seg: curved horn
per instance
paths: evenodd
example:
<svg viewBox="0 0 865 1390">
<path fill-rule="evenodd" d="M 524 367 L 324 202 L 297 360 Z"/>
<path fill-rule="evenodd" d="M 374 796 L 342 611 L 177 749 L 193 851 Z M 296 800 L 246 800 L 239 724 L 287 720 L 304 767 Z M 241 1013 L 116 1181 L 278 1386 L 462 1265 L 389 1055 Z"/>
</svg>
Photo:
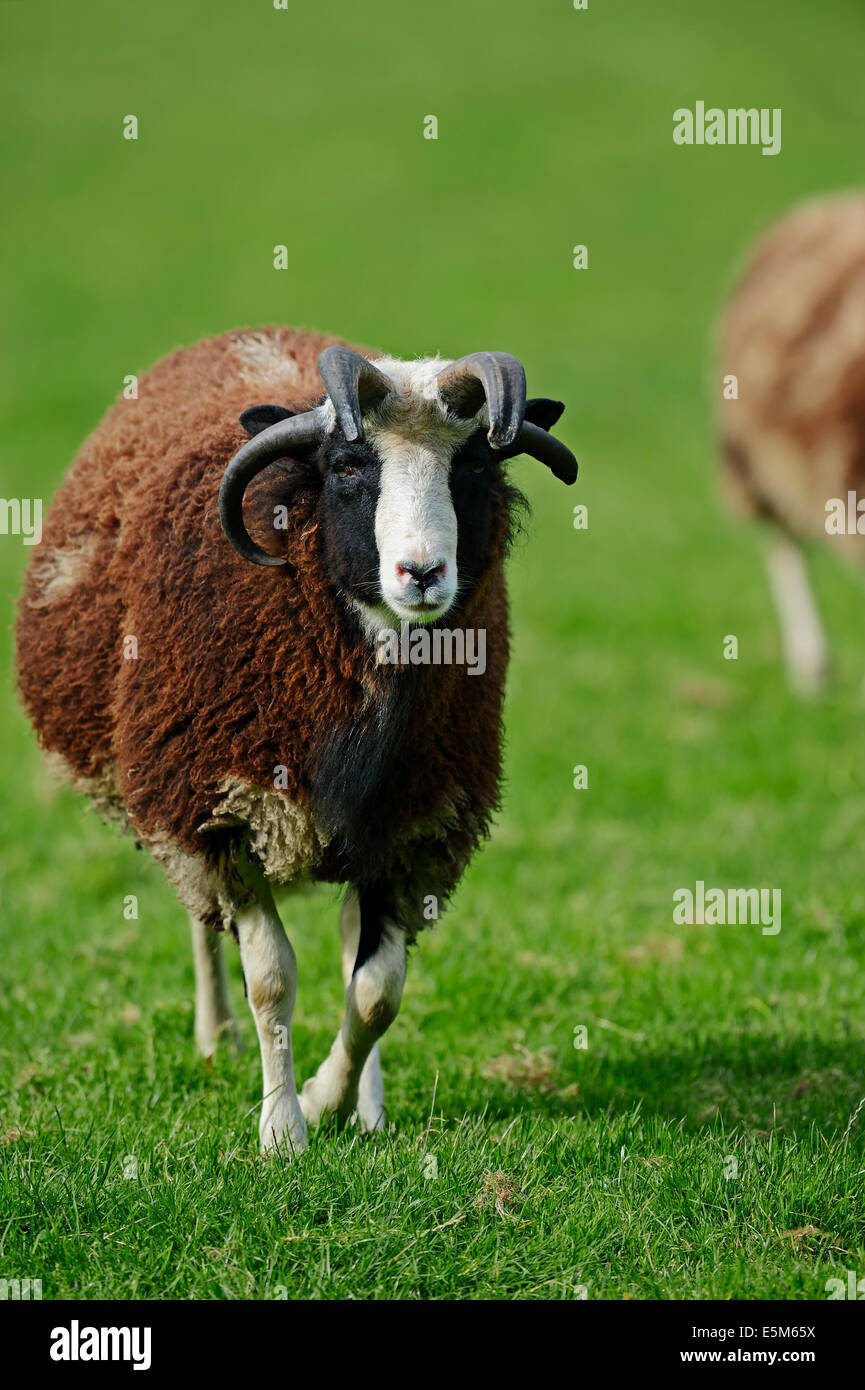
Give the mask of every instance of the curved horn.
<svg viewBox="0 0 865 1390">
<path fill-rule="evenodd" d="M 318 369 L 346 439 L 350 441 L 363 438 L 363 414 L 378 405 L 392 389 L 392 383 L 374 364 L 353 349 L 333 344 L 322 351 L 318 359 Z"/>
<path fill-rule="evenodd" d="M 576 458 L 564 444 L 546 430 L 525 420 L 520 429 L 509 454 L 524 453 L 544 463 L 554 475 L 567 485 L 571 485 L 577 480 L 578 464 Z"/>
<path fill-rule="evenodd" d="M 245 527 L 242 510 L 245 490 L 254 477 L 272 462 L 287 455 L 296 455 L 307 451 L 321 439 L 324 427 L 320 412 L 313 410 L 275 423 L 248 440 L 234 456 L 226 468 L 219 490 L 218 503 L 219 515 L 223 530 L 229 542 L 244 558 L 259 565 L 276 567 L 286 563 L 284 558 L 269 553 L 252 540 Z"/>
<path fill-rule="evenodd" d="M 499 352 L 477 352 L 464 357 L 437 373 L 436 382 L 442 399 L 447 407 L 462 418 L 470 418 L 487 402 L 491 424 L 487 436 L 492 448 L 503 449 L 512 445 L 523 422 L 526 396 L 525 372 L 519 360 L 510 354 Z"/>
</svg>

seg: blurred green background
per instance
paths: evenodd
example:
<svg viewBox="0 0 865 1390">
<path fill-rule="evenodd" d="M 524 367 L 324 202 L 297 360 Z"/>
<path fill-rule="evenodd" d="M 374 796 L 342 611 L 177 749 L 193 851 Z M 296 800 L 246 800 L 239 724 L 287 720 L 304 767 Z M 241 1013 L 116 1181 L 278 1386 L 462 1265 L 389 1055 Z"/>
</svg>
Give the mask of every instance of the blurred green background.
<svg viewBox="0 0 865 1390">
<path fill-rule="evenodd" d="M 865 603 L 858 579 L 817 556 L 816 580 L 837 658 L 833 693 L 809 707 L 788 695 L 755 532 L 725 519 L 715 495 L 710 334 L 733 268 L 753 235 L 800 198 L 862 183 L 862 11 L 856 0 L 664 1 L 440 3 L 182 3 L 149 7 L 7 0 L 0 9 L 3 197 L 0 496 L 51 496 L 81 441 L 130 374 L 179 345 L 244 324 L 304 324 L 402 355 L 501 348 L 523 358 L 531 391 L 567 402 L 561 433 L 582 461 L 578 487 L 568 492 L 526 459 L 513 465 L 534 506 L 529 538 L 512 560 L 513 630 L 505 813 L 445 919 L 415 953 L 402 1013 L 384 1046 L 394 1131 L 385 1154 L 347 1139 L 314 1146 L 289 1172 L 259 1164 L 253 1143 L 259 1071 L 254 1047 L 206 1077 L 192 1048 L 192 972 L 183 917 L 158 870 L 48 781 L 12 688 L 11 615 L 28 552 L 17 537 L 0 537 L 0 584 L 6 605 L 0 687 L 0 1275 L 42 1275 L 45 1296 L 267 1297 L 275 1282 L 302 1296 L 569 1297 L 584 1283 L 591 1297 L 820 1296 L 835 1267 L 864 1266 L 861 1190 L 865 975 L 863 882 Z M 300 969 L 295 1052 L 301 1077 L 317 1065 L 340 1017 L 334 896 L 318 891 L 283 902 Z M 784 929 L 673 927 L 672 891 L 697 881 L 782 888 Z M 783 108 L 783 149 L 675 147 L 672 111 L 696 103 Z M 140 1155 L 140 1182 L 118 1180 L 119 1154 Z M 440 1181 L 424 1181 L 418 1164 L 428 1150 L 438 1156 Z M 740 1155 L 740 1179 L 723 1180 L 723 1154 Z M 724 635 L 739 636 L 739 661 L 722 660 Z M 122 919 L 126 893 L 140 897 L 139 921 Z M 589 530 L 573 530 L 574 504 L 588 505 Z M 574 244 L 588 245 L 589 269 L 572 268 Z M 589 790 L 572 789 L 576 763 L 588 765 Z M 139 117 L 138 141 L 121 138 L 125 115 Z M 273 270 L 273 247 L 288 245 L 289 269 Z M 576 1024 L 589 1026 L 589 1050 L 572 1048 Z M 438 117 L 438 140 L 422 138 L 429 114 Z"/>
</svg>

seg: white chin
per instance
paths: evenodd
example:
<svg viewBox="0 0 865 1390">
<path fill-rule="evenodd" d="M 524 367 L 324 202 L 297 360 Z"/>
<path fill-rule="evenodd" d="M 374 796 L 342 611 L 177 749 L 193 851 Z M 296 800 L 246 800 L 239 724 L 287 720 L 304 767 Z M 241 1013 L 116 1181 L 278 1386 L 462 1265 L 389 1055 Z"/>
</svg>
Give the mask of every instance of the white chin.
<svg viewBox="0 0 865 1390">
<path fill-rule="evenodd" d="M 412 608 L 395 599 L 386 599 L 373 606 L 356 600 L 351 601 L 350 605 L 355 611 L 370 642 L 374 645 L 378 642 L 384 633 L 398 629 L 402 623 L 428 624 L 443 616 L 454 602 L 455 594 L 444 603 L 439 604 L 434 607 Z"/>
<path fill-rule="evenodd" d="M 452 605 L 455 596 L 450 596 L 444 601 L 437 602 L 434 606 L 426 605 L 411 606 L 391 597 L 385 597 L 386 606 L 399 622 L 408 622 L 424 624 L 432 622 L 442 617 Z"/>
</svg>

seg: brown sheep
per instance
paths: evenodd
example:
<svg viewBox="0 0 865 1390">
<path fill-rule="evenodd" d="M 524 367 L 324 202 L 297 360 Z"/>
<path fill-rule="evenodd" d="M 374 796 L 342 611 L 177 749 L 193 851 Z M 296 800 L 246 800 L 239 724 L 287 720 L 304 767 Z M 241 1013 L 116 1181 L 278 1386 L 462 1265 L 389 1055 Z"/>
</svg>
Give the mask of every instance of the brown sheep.
<svg viewBox="0 0 865 1390">
<path fill-rule="evenodd" d="M 737 513 L 766 519 L 770 525 L 766 557 L 790 681 L 803 694 L 820 690 L 827 674 L 827 646 L 802 555 L 803 542 L 820 539 L 858 563 L 865 561 L 865 518 L 857 512 L 856 494 L 865 508 L 865 195 L 853 194 L 806 203 L 782 219 L 758 242 L 724 312 L 720 336 L 719 368 L 726 381 L 719 417 L 724 492 Z"/>
<path fill-rule="evenodd" d="M 140 379 L 138 399 L 118 401 L 85 444 L 54 502 L 30 566 L 16 624 L 21 694 L 44 748 L 102 811 L 119 820 L 163 866 L 191 917 L 196 967 L 196 1039 L 208 1057 L 220 1033 L 234 1030 L 218 933 L 227 928 L 236 937 L 261 1049 L 264 1086 L 259 1138 L 265 1148 L 303 1146 L 310 1122 L 357 1113 L 363 1128 L 381 1127 L 384 1113 L 377 1042 L 400 1006 L 407 946 L 438 913 L 488 829 L 498 802 L 503 688 L 508 654 L 508 621 L 503 566 L 520 499 L 502 464 L 518 453 L 532 453 L 567 483 L 576 477 L 576 461 L 548 431 L 564 407 L 546 400 L 526 401 L 523 367 L 507 354 L 480 353 L 458 361 L 374 359 L 318 334 L 276 328 L 227 334 L 173 354 Z M 290 1048 L 296 964 L 268 887 L 305 879 L 347 885 L 341 919 L 346 1014 L 330 1055 L 297 1096 Z M 484 637 L 484 663 L 465 656 L 478 633 Z"/>
</svg>

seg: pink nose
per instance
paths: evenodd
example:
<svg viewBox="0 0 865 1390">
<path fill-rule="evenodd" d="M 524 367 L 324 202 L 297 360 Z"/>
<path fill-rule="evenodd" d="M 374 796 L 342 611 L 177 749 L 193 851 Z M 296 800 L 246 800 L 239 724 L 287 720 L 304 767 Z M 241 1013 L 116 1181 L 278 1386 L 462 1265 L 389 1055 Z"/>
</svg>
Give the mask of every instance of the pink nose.
<svg viewBox="0 0 865 1390">
<path fill-rule="evenodd" d="M 437 581 L 443 579 L 446 571 L 446 561 L 441 561 L 429 566 L 421 566 L 407 561 L 396 564 L 397 577 L 400 584 L 404 586 L 414 583 L 422 594 Z"/>
</svg>

